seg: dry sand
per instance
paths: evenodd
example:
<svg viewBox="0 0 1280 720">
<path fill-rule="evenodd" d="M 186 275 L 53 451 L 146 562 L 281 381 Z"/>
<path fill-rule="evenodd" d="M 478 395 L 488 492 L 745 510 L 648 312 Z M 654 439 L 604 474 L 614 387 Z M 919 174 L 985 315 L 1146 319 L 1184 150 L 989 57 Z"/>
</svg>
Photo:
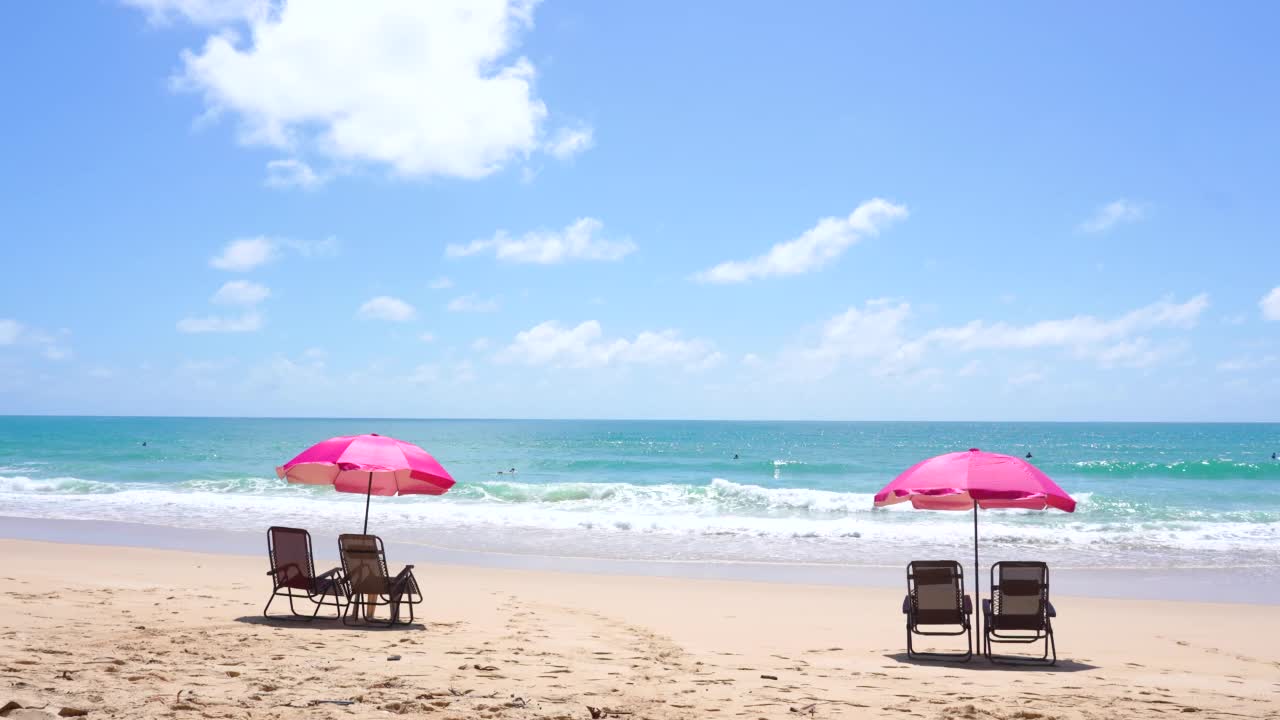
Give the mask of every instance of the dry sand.
<svg viewBox="0 0 1280 720">
<path fill-rule="evenodd" d="M 592 710 L 621 718 L 784 718 L 817 717 L 1025 718 L 1280 717 L 1280 617 L 1275 606 L 1055 598 L 1060 666 L 1052 669 L 1005 669 L 979 659 L 962 666 L 906 663 L 900 591 L 762 583 L 619 577 L 418 564 L 415 571 L 428 597 L 419 626 L 404 630 L 349 629 L 330 619 L 308 624 L 263 621 L 260 614 L 269 591 L 265 558 L 0 540 L 0 699 L 55 714 L 64 707 L 87 710 L 90 718 L 371 718 L 404 714 L 440 718 L 591 718 Z M 352 705 L 312 704 L 319 700 L 353 700 Z"/>
</svg>

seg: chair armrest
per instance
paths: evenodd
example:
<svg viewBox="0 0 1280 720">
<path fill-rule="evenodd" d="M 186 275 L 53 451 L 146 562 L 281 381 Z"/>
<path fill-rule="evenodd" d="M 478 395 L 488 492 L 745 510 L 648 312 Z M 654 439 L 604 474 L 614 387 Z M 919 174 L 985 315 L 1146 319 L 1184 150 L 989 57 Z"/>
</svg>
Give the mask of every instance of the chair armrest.
<svg viewBox="0 0 1280 720">
<path fill-rule="evenodd" d="M 970 596 L 966 595 L 963 598 L 963 615 L 972 615 L 973 611 L 973 605 Z"/>
<path fill-rule="evenodd" d="M 990 617 L 992 613 L 992 603 L 990 599 L 983 599 L 982 602 L 983 615 L 986 617 Z"/>
<path fill-rule="evenodd" d="M 904 597 L 902 605 L 902 614 L 909 614 L 910 610 L 910 596 L 908 595 Z"/>
<path fill-rule="evenodd" d="M 328 579 L 331 575 L 336 579 L 341 579 L 343 571 L 342 568 L 334 568 L 316 576 L 316 580 Z"/>
<path fill-rule="evenodd" d="M 266 574 L 267 576 L 275 575 L 283 571 L 285 569 L 281 568 L 275 569 L 274 568 L 267 571 Z"/>
<path fill-rule="evenodd" d="M 1046 600 L 1046 608 L 1047 616 L 1051 618 L 1056 617 L 1056 610 L 1053 605 L 1050 601 Z"/>
</svg>

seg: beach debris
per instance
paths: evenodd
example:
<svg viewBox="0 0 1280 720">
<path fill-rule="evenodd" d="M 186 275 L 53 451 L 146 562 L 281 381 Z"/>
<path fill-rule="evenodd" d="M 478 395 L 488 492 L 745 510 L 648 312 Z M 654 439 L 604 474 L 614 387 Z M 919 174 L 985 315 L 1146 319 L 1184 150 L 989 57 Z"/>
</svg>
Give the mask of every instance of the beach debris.
<svg viewBox="0 0 1280 720">
<path fill-rule="evenodd" d="M 760 677 L 761 679 L 774 680 L 780 679 L 775 675 L 765 674 L 761 674 Z"/>
<path fill-rule="evenodd" d="M 21 704 L 15 701 L 8 701 L 7 703 L 0 707 L 0 716 L 5 716 L 14 710 L 22 709 L 23 707 Z"/>
<path fill-rule="evenodd" d="M 387 657 L 387 661 L 397 661 L 401 660 L 401 656 L 399 655 L 390 655 Z"/>
<path fill-rule="evenodd" d="M 605 718 L 634 714 L 632 711 L 612 709 L 608 708 L 599 708 L 591 706 L 586 706 L 590 714 L 591 720 L 602 720 Z"/>
<path fill-rule="evenodd" d="M 80 717 L 89 715 L 89 711 L 83 709 L 68 707 L 62 707 L 58 713 L 58 717 Z"/>
<path fill-rule="evenodd" d="M 516 708 L 526 708 L 528 704 L 526 700 L 523 697 L 513 696 L 512 700 L 507 703 L 507 707 Z"/>
<path fill-rule="evenodd" d="M 789 711 L 793 713 L 814 715 L 816 712 L 817 703 L 811 703 L 811 704 L 798 708 L 790 706 Z"/>
<path fill-rule="evenodd" d="M 484 672 L 491 672 L 498 670 L 497 666 L 487 665 L 474 664 L 473 667 L 476 670 Z"/>
<path fill-rule="evenodd" d="M 313 706 L 323 704 L 329 704 L 341 706 L 349 706 L 354 704 L 354 700 L 343 700 L 321 699 L 315 699 L 308 701 L 308 706 Z"/>
</svg>

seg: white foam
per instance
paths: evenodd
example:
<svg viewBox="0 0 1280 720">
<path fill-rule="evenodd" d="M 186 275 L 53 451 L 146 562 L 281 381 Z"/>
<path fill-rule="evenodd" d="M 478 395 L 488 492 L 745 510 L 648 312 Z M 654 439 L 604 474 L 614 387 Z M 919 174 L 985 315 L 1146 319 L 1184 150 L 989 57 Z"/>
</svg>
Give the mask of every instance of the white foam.
<svg viewBox="0 0 1280 720">
<path fill-rule="evenodd" d="M 704 486 L 609 483 L 525 483 L 509 481 L 462 485 L 443 497 L 374 498 L 371 514 L 380 530 L 405 537 L 454 532 L 487 532 L 493 537 L 517 537 L 528 543 L 542 536 L 546 548 L 580 547 L 605 538 L 642 558 L 648 545 L 659 539 L 693 556 L 706 552 L 743 559 L 810 553 L 835 558 L 882 548 L 967 547 L 972 541 L 972 522 L 966 513 L 913 511 L 906 502 L 889 511 L 872 509 L 873 495 L 797 488 L 769 488 L 717 478 Z M 289 524 L 336 532 L 348 530 L 363 516 L 364 496 L 336 493 L 328 488 L 289 485 L 277 479 L 190 480 L 179 484 L 110 483 L 74 478 L 33 479 L 26 476 L 0 477 L 4 514 L 37 517 L 131 521 L 174 526 L 258 531 L 271 524 Z M 1228 552 L 1275 559 L 1280 541 L 1280 522 L 1245 522 L 1186 516 L 1169 521 L 1123 522 L 1096 509 L 1093 494 L 1080 493 L 1078 513 L 992 511 L 981 514 L 983 544 L 992 548 L 1085 549 L 1102 565 L 1118 557 L 1177 555 L 1183 551 Z"/>
</svg>

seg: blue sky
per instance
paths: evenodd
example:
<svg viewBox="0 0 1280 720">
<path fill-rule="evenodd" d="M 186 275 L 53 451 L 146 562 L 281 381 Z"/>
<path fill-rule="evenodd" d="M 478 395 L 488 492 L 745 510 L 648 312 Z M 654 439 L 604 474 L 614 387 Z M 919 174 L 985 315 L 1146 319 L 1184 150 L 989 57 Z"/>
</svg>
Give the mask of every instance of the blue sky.
<svg viewBox="0 0 1280 720">
<path fill-rule="evenodd" d="M 640 418 L 1277 420 L 1280 395 L 1280 235 L 1274 177 L 1280 159 L 1280 66 L 1271 34 L 1280 14 L 1271 4 L 1132 3 L 1087 5 L 864 3 L 394 3 L 360 5 L 250 0 L 106 0 L 88 3 L 31 3 L 9 9 L 16 36 L 0 48 L 2 244 L 6 279 L 0 286 L 0 413 Z"/>
</svg>

